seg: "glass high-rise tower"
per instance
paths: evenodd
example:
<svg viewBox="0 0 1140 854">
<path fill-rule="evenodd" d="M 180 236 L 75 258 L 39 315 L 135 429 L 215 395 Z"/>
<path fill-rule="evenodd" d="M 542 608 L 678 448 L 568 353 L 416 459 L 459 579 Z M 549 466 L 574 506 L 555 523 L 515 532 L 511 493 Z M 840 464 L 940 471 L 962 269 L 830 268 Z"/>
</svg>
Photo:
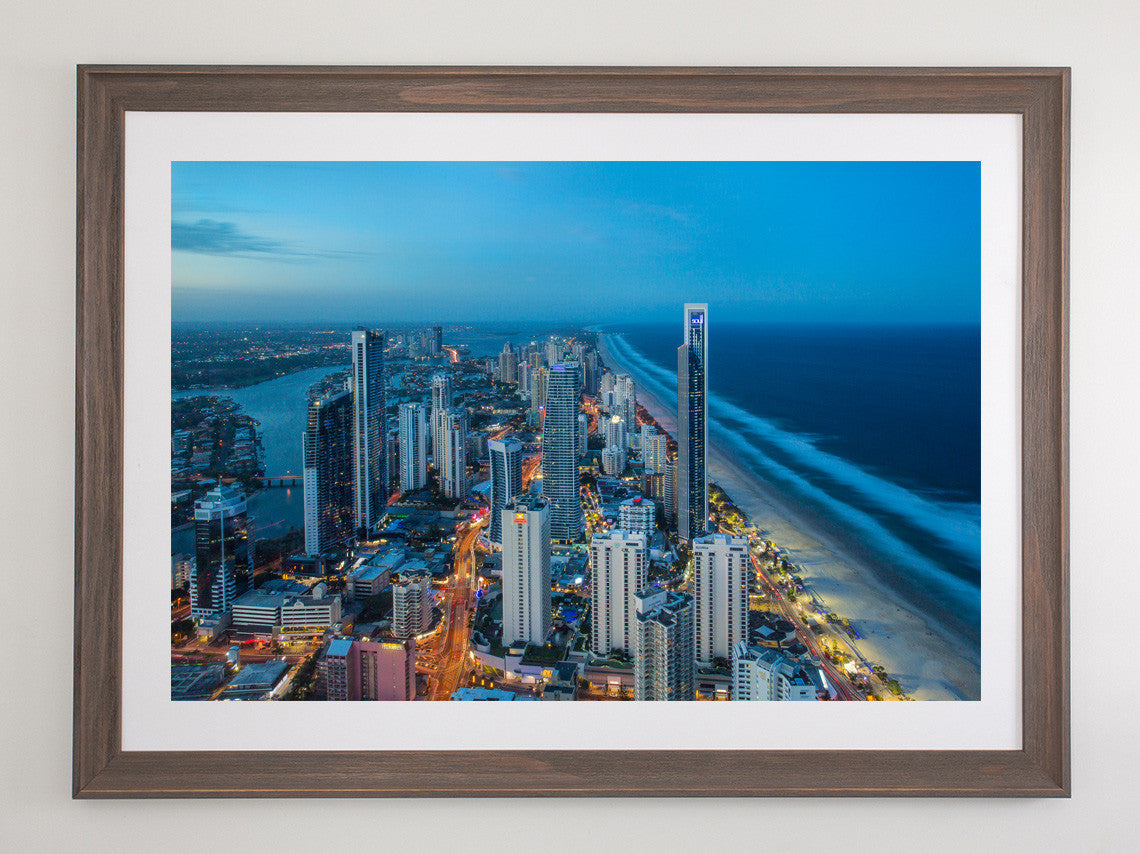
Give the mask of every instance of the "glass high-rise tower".
<svg viewBox="0 0 1140 854">
<path fill-rule="evenodd" d="M 194 576 L 191 586 L 191 617 L 197 620 L 220 614 L 230 609 L 236 596 L 249 588 L 251 570 L 249 548 L 247 505 L 245 493 L 237 486 L 219 486 L 196 502 L 194 512 L 196 548 L 196 558 Z"/>
<path fill-rule="evenodd" d="M 517 438 L 508 437 L 500 440 L 493 440 L 488 443 L 490 462 L 490 523 L 489 538 L 491 542 L 502 545 L 503 513 L 522 495 L 522 444 Z"/>
<path fill-rule="evenodd" d="M 551 535 L 553 539 L 565 542 L 575 541 L 582 531 L 583 517 L 579 487 L 578 462 L 578 408 L 580 384 L 578 363 L 568 361 L 551 365 L 546 378 L 545 411 L 542 432 L 542 456 L 543 494 L 551 503 Z"/>
<path fill-rule="evenodd" d="M 318 397 L 310 401 L 305 432 L 302 439 L 303 451 L 305 550 L 307 554 L 316 555 L 342 544 L 351 536 L 354 524 L 353 435 L 353 415 L 352 396 L 346 389 Z"/>
<path fill-rule="evenodd" d="M 708 495 L 706 461 L 707 438 L 707 332 L 708 304 L 684 304 L 684 342 L 678 349 L 678 465 L 677 522 L 678 536 L 689 541 L 705 534 L 708 516 Z"/>
<path fill-rule="evenodd" d="M 355 506 L 354 521 L 359 533 L 365 534 L 378 523 L 385 511 L 389 480 L 385 422 L 384 334 L 361 327 L 352 332 L 354 473 Z"/>
</svg>

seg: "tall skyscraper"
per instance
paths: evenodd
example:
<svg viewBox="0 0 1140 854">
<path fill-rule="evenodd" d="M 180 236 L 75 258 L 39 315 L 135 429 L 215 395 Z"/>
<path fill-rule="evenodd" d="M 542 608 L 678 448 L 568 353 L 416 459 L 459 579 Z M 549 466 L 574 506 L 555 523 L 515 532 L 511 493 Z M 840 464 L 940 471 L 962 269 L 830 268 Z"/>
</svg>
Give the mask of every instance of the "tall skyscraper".
<svg viewBox="0 0 1140 854">
<path fill-rule="evenodd" d="M 606 475 L 615 477 L 622 475 L 626 467 L 627 461 L 627 455 L 625 449 L 615 446 L 608 446 L 602 450 L 601 458 L 603 471 Z"/>
<path fill-rule="evenodd" d="M 403 493 L 423 488 L 427 484 L 428 472 L 427 462 L 428 452 L 428 427 L 425 407 L 415 403 L 406 403 L 399 407 L 399 440 L 400 488 Z"/>
<path fill-rule="evenodd" d="M 546 497 L 538 496 L 518 501 L 506 509 L 503 516 L 502 559 L 503 645 L 518 642 L 544 644 L 552 626 L 551 599 L 551 540 L 552 508 Z"/>
<path fill-rule="evenodd" d="M 393 611 L 392 630 L 394 635 L 399 638 L 415 637 L 426 629 L 429 623 L 431 606 L 430 587 L 430 575 L 416 575 L 398 580 L 392 584 L 393 598 Z"/>
<path fill-rule="evenodd" d="M 353 373 L 353 391 L 354 481 L 355 503 L 354 522 L 358 532 L 365 533 L 376 525 L 384 514 L 387 504 L 387 488 L 389 481 L 385 423 L 386 401 L 385 397 L 384 338 L 382 333 L 362 328 L 352 331 Z"/>
<path fill-rule="evenodd" d="M 539 367 L 532 376 L 531 413 L 531 420 L 537 427 L 541 428 L 543 411 L 545 406 L 548 369 L 544 367 Z"/>
<path fill-rule="evenodd" d="M 468 421 L 466 409 L 460 407 L 445 411 L 441 423 L 441 434 L 443 455 L 440 473 L 440 487 L 444 494 L 450 497 L 462 499 L 467 497 L 468 490 L 467 461 L 466 449 L 467 445 Z"/>
<path fill-rule="evenodd" d="M 439 357 L 442 353 L 443 330 L 441 326 L 432 326 L 432 340 L 431 355 L 434 357 Z"/>
<path fill-rule="evenodd" d="M 591 574 L 591 647 L 596 655 L 604 657 L 618 650 L 632 656 L 635 652 L 637 628 L 635 594 L 645 586 L 648 561 L 646 536 L 616 529 L 592 536 L 589 547 Z"/>
<path fill-rule="evenodd" d="M 637 430 L 636 413 L 636 386 L 630 376 L 623 374 L 617 377 L 615 382 L 614 393 L 615 412 L 624 419 L 627 434 L 632 434 Z"/>
<path fill-rule="evenodd" d="M 502 545 L 503 513 L 522 495 L 522 444 L 517 438 L 509 437 L 503 439 L 489 441 L 488 446 L 490 461 L 490 519 L 489 540 L 494 543 Z"/>
<path fill-rule="evenodd" d="M 518 380 L 517 373 L 517 356 L 512 347 L 511 342 L 506 342 L 500 355 L 500 374 L 502 383 L 517 384 Z"/>
<path fill-rule="evenodd" d="M 220 614 L 230 609 L 236 596 L 248 589 L 251 569 L 249 552 L 247 502 L 243 491 L 237 486 L 219 486 L 197 501 L 194 508 L 196 553 L 194 577 L 191 584 L 191 617 L 197 620 Z"/>
<path fill-rule="evenodd" d="M 442 452 L 443 447 L 442 430 L 442 420 L 445 413 L 454 406 L 454 398 L 451 374 L 441 372 L 433 375 L 431 382 L 431 436 L 433 461 L 437 472 L 442 470 Z"/>
<path fill-rule="evenodd" d="M 641 437 L 641 453 L 645 470 L 662 473 L 666 472 L 668 442 L 667 437 L 658 432 L 656 428 L 650 425 L 642 425 Z"/>
<path fill-rule="evenodd" d="M 671 524 L 675 524 L 677 520 L 678 510 L 679 466 L 675 454 L 667 458 L 665 474 L 665 482 L 664 486 L 666 497 L 664 508 L 665 521 Z"/>
<path fill-rule="evenodd" d="M 627 436 L 626 425 L 623 417 L 619 415 L 614 415 L 603 419 L 601 423 L 605 447 L 614 447 L 624 449 L 627 447 Z"/>
<path fill-rule="evenodd" d="M 634 700 L 677 701 L 693 700 L 695 696 L 695 676 L 694 613 L 693 598 L 687 593 L 652 589 L 640 592 L 635 599 L 637 631 L 637 650 L 635 656 L 635 670 Z"/>
<path fill-rule="evenodd" d="M 748 639 L 748 600 L 747 577 L 749 565 L 748 538 L 716 533 L 694 539 L 692 557 L 693 564 L 692 581 L 695 609 L 696 660 L 707 665 L 717 658 L 730 659 L 734 645 Z"/>
<path fill-rule="evenodd" d="M 578 456 L 584 456 L 588 451 L 588 439 L 589 417 L 584 413 L 578 414 Z"/>
<path fill-rule="evenodd" d="M 687 541 L 700 536 L 706 531 L 708 515 L 708 494 L 706 465 L 707 429 L 707 304 L 685 304 L 684 343 L 678 349 L 678 510 L 678 535 Z"/>
<path fill-rule="evenodd" d="M 343 544 L 351 537 L 354 526 L 353 427 L 353 396 L 346 390 L 326 394 L 309 401 L 305 433 L 302 438 L 303 461 L 305 548 L 307 554 L 318 555 Z"/>
<path fill-rule="evenodd" d="M 600 381 L 600 406 L 608 412 L 614 408 L 615 402 L 614 396 L 616 379 L 615 375 L 611 372 L 607 370 L 603 374 Z"/>
<path fill-rule="evenodd" d="M 592 346 L 585 349 L 582 365 L 583 373 L 583 385 L 588 394 L 594 395 L 598 389 L 599 384 L 598 367 L 598 355 L 596 351 Z"/>
<path fill-rule="evenodd" d="M 564 357 L 563 343 L 557 339 L 551 339 L 546 342 L 544 346 L 545 358 L 547 366 L 552 366 L 565 360 Z"/>
<path fill-rule="evenodd" d="M 571 362 L 553 364 L 547 373 L 545 414 L 542 433 L 542 452 L 543 494 L 549 499 L 551 506 L 551 531 L 554 539 L 565 542 L 575 541 L 581 533 L 583 521 L 578 472 L 578 405 L 579 395 L 578 364 Z"/>
<path fill-rule="evenodd" d="M 524 397 L 529 398 L 531 394 L 531 367 L 529 362 L 520 360 L 517 365 L 516 371 L 519 395 Z"/>
</svg>

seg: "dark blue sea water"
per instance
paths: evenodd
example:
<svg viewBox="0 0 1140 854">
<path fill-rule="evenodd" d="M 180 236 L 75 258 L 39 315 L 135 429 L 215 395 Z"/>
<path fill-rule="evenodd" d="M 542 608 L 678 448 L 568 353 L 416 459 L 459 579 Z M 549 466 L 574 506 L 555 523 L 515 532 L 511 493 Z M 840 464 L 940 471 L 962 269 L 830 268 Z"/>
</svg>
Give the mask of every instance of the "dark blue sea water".
<svg viewBox="0 0 1140 854">
<path fill-rule="evenodd" d="M 980 327 L 976 326 L 765 325 L 721 322 L 712 317 L 709 332 L 710 439 L 820 525 L 831 536 L 878 567 L 886 582 L 976 639 L 980 601 Z M 615 357 L 635 371 L 647 389 L 665 401 L 676 401 L 676 349 L 682 337 L 679 322 L 604 328 Z"/>
</svg>

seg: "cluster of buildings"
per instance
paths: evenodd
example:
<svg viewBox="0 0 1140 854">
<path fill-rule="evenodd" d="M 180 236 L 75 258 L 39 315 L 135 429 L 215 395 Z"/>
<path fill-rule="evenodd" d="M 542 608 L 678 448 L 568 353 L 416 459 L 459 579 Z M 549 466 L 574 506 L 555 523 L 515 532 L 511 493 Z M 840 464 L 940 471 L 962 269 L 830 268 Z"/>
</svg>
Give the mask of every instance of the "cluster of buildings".
<svg viewBox="0 0 1140 854">
<path fill-rule="evenodd" d="M 630 376 L 601 371 L 595 349 L 579 341 L 554 339 L 516 349 L 509 343 L 486 366 L 494 381 L 514 388 L 527 405 L 527 421 L 541 431 L 541 492 L 524 489 L 525 446 L 521 438 L 501 430 L 486 444 L 489 483 L 487 540 L 499 551 L 498 638 L 476 637 L 473 649 L 503 662 L 511 658 L 544 684 L 544 699 L 574 699 L 579 678 L 629 690 L 638 700 L 693 700 L 700 693 L 747 699 L 818 699 L 830 690 L 817 667 L 778 648 L 754 644 L 749 622 L 749 539 L 709 530 L 707 450 L 707 305 L 685 304 L 683 341 L 678 349 L 678 429 L 675 444 L 651 423 L 639 424 L 636 387 Z M 305 551 L 315 557 L 380 537 L 393 479 L 404 495 L 426 488 L 434 470 L 440 494 L 457 501 L 470 498 L 470 413 L 456 401 L 452 374 L 441 370 L 431 377 L 430 398 L 398 405 L 394 448 L 387 440 L 383 334 L 361 328 L 351 332 L 352 370 L 345 384 L 323 389 L 310 400 L 303 440 Z M 195 505 L 196 551 L 190 588 L 193 619 L 242 636 L 319 634 L 341 623 L 341 596 L 326 596 L 322 585 L 251 590 L 247 515 L 241 489 L 219 486 Z M 319 684 L 327 699 L 411 699 L 415 693 L 415 641 L 430 627 L 433 569 L 402 545 L 369 554 L 346 573 L 345 594 L 349 601 L 391 591 L 391 615 L 380 636 L 334 637 L 321 655 Z M 584 511 L 580 469 L 593 417 L 603 441 L 598 489 L 610 524 L 589 524 Z M 652 558 L 670 550 L 662 521 L 691 552 L 691 575 L 680 590 L 650 579 Z M 551 558 L 557 548 L 583 542 L 587 534 L 588 568 L 570 578 L 554 577 Z M 583 594 L 589 635 L 576 643 L 572 617 L 556 620 L 552 593 Z M 442 352 L 441 329 L 398 337 L 397 345 L 430 356 Z M 616 501 L 606 500 L 635 455 L 640 488 Z M 581 399 L 596 392 L 598 406 L 584 413 Z M 480 695 L 474 687 L 464 699 L 513 699 Z"/>
<path fill-rule="evenodd" d="M 260 441 L 253 419 L 238 411 L 237 404 L 225 398 L 211 397 L 196 397 L 183 402 L 180 409 L 175 415 L 171 438 L 171 469 L 172 483 L 183 482 L 189 484 L 197 481 L 211 473 L 227 475 L 233 477 L 258 476 L 264 473 Z"/>
<path fill-rule="evenodd" d="M 433 326 L 427 328 L 398 331 L 393 334 L 393 345 L 395 354 L 401 354 L 412 360 L 420 358 L 432 359 L 440 357 L 443 353 L 443 326 Z"/>
<path fill-rule="evenodd" d="M 659 521 L 653 488 L 619 503 L 615 528 L 594 531 L 589 540 L 589 652 L 594 660 L 631 665 L 633 694 L 639 700 L 690 700 L 696 697 L 701 673 L 706 671 L 736 699 L 816 699 L 828 692 L 817 667 L 750 643 L 749 606 L 750 546 L 747 538 L 708 531 L 707 432 L 707 305 L 685 305 L 683 342 L 679 349 L 677 458 L 668 457 L 668 438 L 649 425 L 637 430 L 636 390 L 630 377 L 604 373 L 599 389 L 599 426 L 607 449 L 620 459 L 622 465 L 604 463 L 607 474 L 616 475 L 625 469 L 625 454 L 632 446 L 641 453 L 645 482 L 652 485 L 678 527 L 678 537 L 691 547 L 691 576 L 686 593 L 649 584 L 650 545 Z M 522 495 L 520 443 L 510 438 L 491 443 L 491 539 L 501 547 L 502 649 L 548 647 L 553 639 L 550 554 L 554 543 L 576 541 L 583 532 L 583 511 L 577 476 L 581 423 L 578 403 L 585 370 L 567 354 L 549 367 L 543 427 L 542 495 Z M 514 352 L 505 348 L 500 357 L 501 372 L 516 366 Z"/>
</svg>

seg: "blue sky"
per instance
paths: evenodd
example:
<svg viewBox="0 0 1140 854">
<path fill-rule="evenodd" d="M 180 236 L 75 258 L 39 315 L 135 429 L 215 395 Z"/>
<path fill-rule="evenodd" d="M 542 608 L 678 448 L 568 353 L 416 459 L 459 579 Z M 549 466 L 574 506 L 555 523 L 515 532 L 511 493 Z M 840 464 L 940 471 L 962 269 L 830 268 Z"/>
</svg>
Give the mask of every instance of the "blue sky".
<svg viewBox="0 0 1140 854">
<path fill-rule="evenodd" d="M 172 164 L 172 275 L 174 320 L 333 321 L 386 324 L 507 320 L 615 323 L 675 318 L 680 302 L 710 302 L 721 317 L 774 322 L 980 322 L 980 166 L 973 162 L 857 163 L 691 162 L 496 162 L 346 163 L 177 162 Z"/>
</svg>

